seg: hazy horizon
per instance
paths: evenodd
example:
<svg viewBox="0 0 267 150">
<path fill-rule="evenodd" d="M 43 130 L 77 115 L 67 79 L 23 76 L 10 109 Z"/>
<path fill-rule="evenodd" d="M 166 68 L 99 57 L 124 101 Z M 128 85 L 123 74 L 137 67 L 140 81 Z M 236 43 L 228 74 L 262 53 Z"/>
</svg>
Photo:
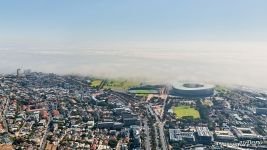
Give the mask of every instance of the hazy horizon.
<svg viewBox="0 0 267 150">
<path fill-rule="evenodd" d="M 267 53 L 265 50 L 265 43 L 248 43 L 246 44 L 238 42 L 176 42 L 172 43 L 175 48 L 165 47 L 166 43 L 162 45 L 158 43 L 154 45 L 147 45 L 142 48 L 124 49 L 119 48 L 115 49 L 100 49 L 67 50 L 37 50 L 39 51 L 25 50 L 1 51 L 1 64 L 10 64 L 7 66 L 1 66 L 2 73 L 6 73 L 15 72 L 16 68 L 31 69 L 34 71 L 51 72 L 61 74 L 70 74 L 91 75 L 106 78 L 125 78 L 152 81 L 162 83 L 167 83 L 184 80 L 202 82 L 217 83 L 231 85 L 242 85 L 266 89 L 267 84 L 264 80 L 267 75 L 266 64 Z M 172 44 L 168 43 L 169 47 Z M 158 48 L 153 48 L 155 46 Z"/>
<path fill-rule="evenodd" d="M 13 73 L 17 68 L 30 69 L 34 71 L 51 72 L 61 74 L 73 74 L 90 75 L 108 78 L 119 78 L 142 79 L 151 81 L 166 82 L 170 83 L 179 80 L 185 80 L 233 85 L 242 85 L 267 89 L 267 43 L 267 12 L 266 7 L 267 1 L 261 0 L 213 1 L 209 0 L 197 1 L 192 0 L 184 1 L 164 1 L 160 0 L 150 1 L 143 1 L 139 0 L 133 1 L 75 1 L 67 0 L 63 2 L 50 0 L 46 1 L 36 1 L 32 0 L 24 1 L 0 1 L 0 73 Z"/>
</svg>

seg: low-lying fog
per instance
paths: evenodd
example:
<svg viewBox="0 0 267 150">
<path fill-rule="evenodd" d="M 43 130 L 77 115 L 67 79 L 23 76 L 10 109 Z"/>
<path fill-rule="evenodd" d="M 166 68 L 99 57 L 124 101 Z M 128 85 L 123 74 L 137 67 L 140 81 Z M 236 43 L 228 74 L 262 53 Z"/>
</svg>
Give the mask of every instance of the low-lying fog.
<svg viewBox="0 0 267 150">
<path fill-rule="evenodd" d="M 50 72 L 62 74 L 73 74 L 90 75 L 111 78 L 121 78 L 138 79 L 168 83 L 179 80 L 185 80 L 224 84 L 231 85 L 244 85 L 252 87 L 267 89 L 267 44 L 256 42 L 252 42 L 248 43 L 244 42 L 183 42 L 161 43 L 153 42 L 142 44 L 132 42 L 132 43 L 117 44 L 117 45 L 105 43 L 101 47 L 91 46 L 79 48 L 74 47 L 64 48 L 54 48 L 8 49 L 0 49 L 0 73 L 14 73 L 17 68 L 30 69 L 34 71 Z"/>
</svg>

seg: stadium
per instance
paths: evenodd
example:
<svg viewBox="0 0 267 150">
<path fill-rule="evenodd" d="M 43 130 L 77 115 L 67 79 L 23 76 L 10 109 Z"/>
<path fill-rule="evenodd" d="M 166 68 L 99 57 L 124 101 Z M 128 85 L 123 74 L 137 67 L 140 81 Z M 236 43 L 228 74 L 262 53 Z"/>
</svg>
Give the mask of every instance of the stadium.
<svg viewBox="0 0 267 150">
<path fill-rule="evenodd" d="M 170 93 L 170 94 L 174 96 L 191 97 L 204 97 L 213 95 L 215 86 L 214 85 L 198 83 L 188 83 L 178 82 L 173 85 L 171 90 Z"/>
</svg>

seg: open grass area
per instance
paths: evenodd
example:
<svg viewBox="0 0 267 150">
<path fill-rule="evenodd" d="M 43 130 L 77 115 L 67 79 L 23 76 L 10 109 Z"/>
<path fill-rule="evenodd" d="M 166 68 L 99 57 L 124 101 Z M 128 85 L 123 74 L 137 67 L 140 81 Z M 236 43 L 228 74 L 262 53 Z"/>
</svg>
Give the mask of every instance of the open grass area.
<svg viewBox="0 0 267 150">
<path fill-rule="evenodd" d="M 218 84 L 215 88 L 216 91 L 219 92 L 224 93 L 228 92 L 228 89 L 226 87 L 219 85 Z"/>
<path fill-rule="evenodd" d="M 108 80 L 105 84 L 103 88 L 107 89 L 118 90 L 123 90 L 125 91 L 132 87 L 139 86 L 142 84 L 139 82 L 130 81 L 124 80 Z"/>
<path fill-rule="evenodd" d="M 143 89 L 145 90 L 129 90 L 130 93 L 137 94 L 156 94 L 159 92 L 156 90 L 147 90 Z"/>
<path fill-rule="evenodd" d="M 150 94 L 136 94 L 136 96 L 145 97 L 146 97 Z"/>
<path fill-rule="evenodd" d="M 173 112 L 174 113 L 175 113 L 177 118 L 183 118 L 181 117 L 191 116 L 195 119 L 196 119 L 200 118 L 200 114 L 199 114 L 198 110 L 195 109 L 190 107 L 191 106 L 177 106 L 179 107 L 174 107 L 172 108 Z"/>
<path fill-rule="evenodd" d="M 103 81 L 99 79 L 95 79 L 97 80 L 93 80 L 90 85 L 90 86 L 95 88 L 100 86 Z"/>
</svg>

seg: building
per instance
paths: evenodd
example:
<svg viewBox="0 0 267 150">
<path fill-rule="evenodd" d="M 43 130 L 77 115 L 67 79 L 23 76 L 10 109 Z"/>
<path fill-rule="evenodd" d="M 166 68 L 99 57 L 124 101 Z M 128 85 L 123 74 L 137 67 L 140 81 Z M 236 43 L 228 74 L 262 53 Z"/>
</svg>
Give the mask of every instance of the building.
<svg viewBox="0 0 267 150">
<path fill-rule="evenodd" d="M 125 126 L 128 127 L 126 126 L 136 125 L 140 125 L 140 119 L 137 117 L 133 117 L 131 118 L 124 118 L 123 120 L 124 126 Z"/>
<path fill-rule="evenodd" d="M 35 111 L 34 113 L 33 111 L 33 116 L 36 122 L 39 122 L 40 120 L 40 112 L 39 111 Z"/>
<path fill-rule="evenodd" d="M 123 107 L 119 108 L 114 108 L 113 111 L 115 115 L 122 115 L 122 113 L 124 113 L 131 112 L 130 108 L 126 107 Z"/>
<path fill-rule="evenodd" d="M 101 100 L 96 98 L 95 96 L 92 96 L 93 103 L 96 105 L 102 105 L 106 103 L 106 100 L 102 99 Z"/>
<path fill-rule="evenodd" d="M 113 129 L 122 129 L 124 125 L 123 123 L 118 122 L 114 122 Z"/>
<path fill-rule="evenodd" d="M 99 128 L 112 129 L 114 125 L 114 122 L 98 122 L 97 127 Z"/>
<path fill-rule="evenodd" d="M 216 141 L 228 141 L 226 142 L 234 141 L 235 140 L 235 136 L 233 134 L 230 130 L 224 130 L 220 131 L 218 130 L 213 133 L 215 133 L 215 137 Z"/>
<path fill-rule="evenodd" d="M 233 117 L 238 121 L 243 121 L 243 120 L 239 115 L 235 113 L 234 115 L 233 113 Z"/>
<path fill-rule="evenodd" d="M 141 142 L 140 133 L 141 131 L 140 126 L 134 125 L 132 126 L 130 126 L 130 136 L 132 143 L 131 148 L 134 149 L 140 149 L 141 147 Z"/>
<path fill-rule="evenodd" d="M 106 121 L 108 122 L 98 122 L 97 127 L 103 129 L 119 129 L 123 128 L 123 125 L 125 124 L 118 122 Z"/>
<path fill-rule="evenodd" d="M 86 123 L 88 127 L 89 128 L 93 128 L 95 124 L 94 120 L 89 120 L 91 121 L 87 121 L 87 123 Z"/>
<path fill-rule="evenodd" d="M 124 144 L 121 144 L 120 150 L 128 150 L 128 148 L 127 144 L 123 143 Z"/>
<path fill-rule="evenodd" d="M 124 126 L 128 127 L 126 126 L 136 125 L 140 125 L 141 121 L 140 123 L 140 119 L 139 116 L 130 112 L 124 112 L 122 115 Z"/>
<path fill-rule="evenodd" d="M 262 103 L 267 104 L 267 99 L 263 97 L 256 97 L 256 99 L 257 101 Z"/>
<path fill-rule="evenodd" d="M 252 128 L 242 128 L 233 126 L 232 129 L 235 134 L 239 139 L 246 140 L 261 140 L 262 138 L 262 136 L 257 134 Z"/>
<path fill-rule="evenodd" d="M 214 94 L 214 90 L 215 86 L 213 85 L 206 84 L 194 83 L 184 83 L 178 82 L 173 85 L 171 90 L 170 91 L 170 95 L 176 96 L 189 97 L 201 97 L 212 96 Z"/>
<path fill-rule="evenodd" d="M 212 132 L 209 131 L 208 127 L 196 127 L 197 137 L 197 139 L 198 143 L 206 145 L 208 145 L 212 143 L 214 139 L 213 140 L 213 136 Z"/>
<path fill-rule="evenodd" d="M 169 129 L 169 135 L 170 141 L 175 142 L 182 141 L 182 140 L 187 142 L 190 143 L 194 143 L 195 141 L 195 137 L 194 132 L 183 132 L 179 129 Z"/>
<path fill-rule="evenodd" d="M 263 115 L 261 114 L 267 115 L 267 108 L 256 108 L 256 114 L 259 115 Z"/>
<path fill-rule="evenodd" d="M 17 77 L 22 77 L 23 75 L 23 70 L 21 69 L 17 69 Z"/>
</svg>

